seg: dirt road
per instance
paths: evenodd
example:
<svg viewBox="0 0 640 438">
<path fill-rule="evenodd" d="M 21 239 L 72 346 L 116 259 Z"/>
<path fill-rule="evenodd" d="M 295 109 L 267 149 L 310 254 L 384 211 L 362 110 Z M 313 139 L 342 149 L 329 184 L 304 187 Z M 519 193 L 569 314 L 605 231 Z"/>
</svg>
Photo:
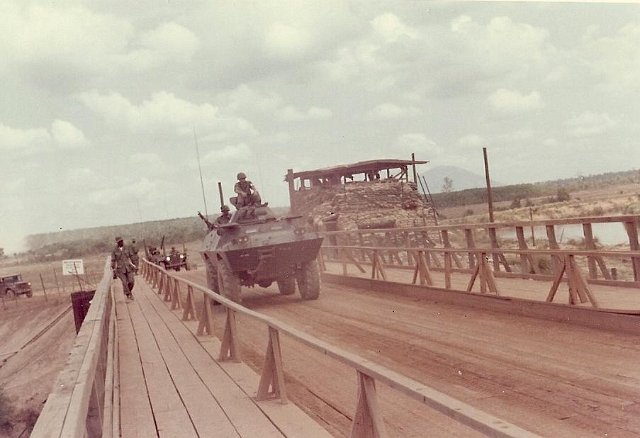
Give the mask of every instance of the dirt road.
<svg viewBox="0 0 640 438">
<path fill-rule="evenodd" d="M 319 301 L 301 302 L 297 296 L 285 297 L 277 295 L 276 289 L 243 289 L 245 306 L 272 316 L 322 339 L 372 360 L 521 427 L 545 436 L 603 436 L 630 437 L 640 435 L 640 369 L 636 366 L 640 359 L 640 348 L 637 337 L 564 324 L 433 303 L 417 299 L 347 288 L 325 283 Z M 282 346 L 291 398 L 337 436 L 347 436 L 355 404 L 356 387 L 355 371 L 285 337 Z M 474 432 L 427 408 L 379 385 L 385 420 L 391 436 L 476 436 Z M 243 360 L 259 371 L 266 346 L 266 329 L 252 320 L 239 318 L 239 331 L 241 335 Z M 204 284 L 204 271 L 190 271 L 185 277 Z M 217 334 L 222 333 L 222 315 L 215 319 Z"/>
</svg>

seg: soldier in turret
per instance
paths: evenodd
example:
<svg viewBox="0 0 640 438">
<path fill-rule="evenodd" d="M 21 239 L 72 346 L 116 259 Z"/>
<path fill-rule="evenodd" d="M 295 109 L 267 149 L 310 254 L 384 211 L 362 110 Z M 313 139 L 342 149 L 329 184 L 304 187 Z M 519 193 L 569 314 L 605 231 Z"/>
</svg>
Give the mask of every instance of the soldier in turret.
<svg viewBox="0 0 640 438">
<path fill-rule="evenodd" d="M 234 191 L 237 195 L 236 207 L 239 208 L 247 206 L 256 206 L 261 204 L 261 199 L 259 194 L 252 182 L 246 179 L 246 173 L 241 172 L 236 175 L 238 180 L 234 186 Z"/>
<path fill-rule="evenodd" d="M 124 240 L 120 237 L 116 237 L 116 246 L 113 250 L 111 256 L 111 268 L 114 274 L 114 278 L 118 278 L 121 280 L 124 294 L 128 299 L 133 300 L 132 290 L 134 286 L 134 273 L 137 266 L 132 263 L 128 249 L 124 245 Z"/>
<path fill-rule="evenodd" d="M 230 209 L 227 205 L 223 205 L 221 208 L 221 214 L 217 217 L 215 221 L 215 225 L 218 226 L 223 225 L 229 223 L 231 218 Z"/>
</svg>

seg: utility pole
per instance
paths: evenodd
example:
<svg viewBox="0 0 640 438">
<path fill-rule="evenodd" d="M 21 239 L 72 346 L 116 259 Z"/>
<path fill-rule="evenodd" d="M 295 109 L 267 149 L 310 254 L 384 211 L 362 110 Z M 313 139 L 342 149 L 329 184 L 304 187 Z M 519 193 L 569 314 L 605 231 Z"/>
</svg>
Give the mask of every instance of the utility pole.
<svg viewBox="0 0 640 438">
<path fill-rule="evenodd" d="M 487 189 L 488 198 L 489 220 L 492 224 L 494 221 L 492 193 L 489 172 L 489 168 L 488 164 L 487 151 L 486 147 L 483 147 L 484 164 Z"/>
<path fill-rule="evenodd" d="M 415 159 L 415 155 L 413 152 L 411 155 L 412 162 L 413 178 L 414 183 L 417 185 L 418 183 L 416 168 Z"/>
</svg>

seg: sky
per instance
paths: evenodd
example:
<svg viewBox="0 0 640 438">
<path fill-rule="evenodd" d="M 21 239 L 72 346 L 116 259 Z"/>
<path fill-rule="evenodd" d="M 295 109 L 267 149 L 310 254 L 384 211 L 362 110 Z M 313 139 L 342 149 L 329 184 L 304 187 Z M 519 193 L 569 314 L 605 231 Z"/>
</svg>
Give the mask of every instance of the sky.
<svg viewBox="0 0 640 438">
<path fill-rule="evenodd" d="M 27 234 L 191 216 L 204 209 L 196 147 L 196 138 L 209 214 L 218 212 L 218 180 L 229 198 L 237 172 L 245 171 L 271 206 L 288 206 L 288 190 L 283 178 L 288 168 L 299 171 L 380 158 L 410 158 L 411 153 L 430 162 L 417 170 L 453 165 L 483 175 L 482 147 L 487 147 L 492 178 L 504 184 L 530 182 L 640 168 L 640 4 L 503 2 L 430 2 L 415 0 L 230 1 L 226 0 L 96 0 L 90 1 L 0 0 L 0 245 L 7 253 L 24 250 L 24 238 Z"/>
</svg>

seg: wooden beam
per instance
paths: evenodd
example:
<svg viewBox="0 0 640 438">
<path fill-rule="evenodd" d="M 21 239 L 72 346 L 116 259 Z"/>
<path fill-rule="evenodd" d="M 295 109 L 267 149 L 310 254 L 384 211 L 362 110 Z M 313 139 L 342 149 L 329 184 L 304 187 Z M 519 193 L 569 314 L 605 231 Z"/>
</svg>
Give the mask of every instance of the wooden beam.
<svg viewBox="0 0 640 438">
<path fill-rule="evenodd" d="M 358 395 L 356 409 L 353 419 L 350 438 L 386 438 L 387 434 L 376 395 L 375 382 L 373 378 L 359 371 L 358 372 Z"/>
<path fill-rule="evenodd" d="M 272 398 L 279 398 L 282 404 L 287 404 L 287 398 L 279 337 L 279 332 L 275 329 L 269 326 L 269 339 L 262 373 L 256 397 L 258 401 L 266 400 Z"/>
</svg>

